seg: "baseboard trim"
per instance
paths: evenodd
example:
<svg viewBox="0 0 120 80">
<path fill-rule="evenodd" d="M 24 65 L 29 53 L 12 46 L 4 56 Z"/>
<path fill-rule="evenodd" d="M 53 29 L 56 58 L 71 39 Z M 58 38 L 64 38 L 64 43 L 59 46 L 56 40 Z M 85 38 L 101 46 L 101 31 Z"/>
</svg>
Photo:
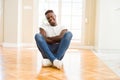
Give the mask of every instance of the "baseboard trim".
<svg viewBox="0 0 120 80">
<path fill-rule="evenodd" d="M 16 43 L 2 43 L 2 46 L 5 47 L 18 47 L 18 44 Z"/>
<path fill-rule="evenodd" d="M 96 53 L 120 53 L 120 49 L 94 49 L 93 51 Z"/>
<path fill-rule="evenodd" d="M 20 44 L 14 43 L 2 43 L 1 45 L 4 47 L 35 47 L 37 45 L 33 43 L 24 43 Z"/>
<path fill-rule="evenodd" d="M 70 48 L 74 48 L 79 49 L 94 49 L 94 46 L 80 46 L 70 45 L 69 49 Z"/>
<path fill-rule="evenodd" d="M 36 44 L 34 43 L 23 43 L 19 44 L 15 43 L 3 43 L 2 45 L 2 43 L 0 44 L 4 47 L 36 47 Z M 75 49 L 73 48 L 78 49 L 94 49 L 94 47 L 92 46 L 84 46 L 74 45 L 70 45 L 69 48 Z"/>
<path fill-rule="evenodd" d="M 24 47 L 35 47 L 37 45 L 34 43 L 23 43 L 19 46 Z"/>
</svg>

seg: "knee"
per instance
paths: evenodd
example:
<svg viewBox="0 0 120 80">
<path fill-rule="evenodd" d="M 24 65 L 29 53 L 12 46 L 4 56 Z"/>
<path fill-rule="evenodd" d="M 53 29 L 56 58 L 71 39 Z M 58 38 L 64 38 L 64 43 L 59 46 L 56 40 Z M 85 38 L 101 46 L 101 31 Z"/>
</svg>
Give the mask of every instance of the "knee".
<svg viewBox="0 0 120 80">
<path fill-rule="evenodd" d="M 36 33 L 34 38 L 35 38 L 36 41 L 41 35 L 42 34 Z"/>
<path fill-rule="evenodd" d="M 65 35 L 67 39 L 71 39 L 73 35 L 70 31 L 69 31 L 65 33 Z"/>
<path fill-rule="evenodd" d="M 38 34 L 35 34 L 35 40 L 38 41 L 42 41 L 42 35 L 40 33 L 36 33 Z"/>
</svg>

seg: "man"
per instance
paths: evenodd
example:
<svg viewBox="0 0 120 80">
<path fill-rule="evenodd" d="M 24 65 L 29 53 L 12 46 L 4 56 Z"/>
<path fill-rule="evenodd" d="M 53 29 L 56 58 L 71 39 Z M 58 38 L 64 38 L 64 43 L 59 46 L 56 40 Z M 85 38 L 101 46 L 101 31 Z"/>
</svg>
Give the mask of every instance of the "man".
<svg viewBox="0 0 120 80">
<path fill-rule="evenodd" d="M 62 26 L 58 25 L 56 20 L 56 16 L 53 11 L 54 10 L 47 10 L 45 13 L 46 18 L 49 24 L 45 24 L 40 27 L 40 33 L 37 33 L 35 36 L 35 38 L 37 46 L 43 57 L 42 66 L 52 66 L 52 65 L 59 69 L 62 69 L 63 68 L 63 64 L 62 61 L 61 61 L 64 56 L 65 53 L 69 46 L 70 42 L 72 38 L 72 33 Z"/>
</svg>

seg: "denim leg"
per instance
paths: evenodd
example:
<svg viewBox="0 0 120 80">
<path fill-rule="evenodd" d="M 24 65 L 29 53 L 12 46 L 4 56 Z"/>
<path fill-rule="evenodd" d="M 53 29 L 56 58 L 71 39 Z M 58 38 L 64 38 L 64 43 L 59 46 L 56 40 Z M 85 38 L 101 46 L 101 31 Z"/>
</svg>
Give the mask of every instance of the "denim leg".
<svg viewBox="0 0 120 80">
<path fill-rule="evenodd" d="M 48 59 L 47 55 L 46 55 L 42 49 L 40 48 L 38 44 L 37 45 L 37 46 L 42 55 L 42 56 L 44 59 Z"/>
<path fill-rule="evenodd" d="M 60 43 L 59 46 L 59 47 L 56 54 L 55 55 L 56 58 L 60 60 L 62 59 L 65 53 L 69 46 L 70 42 L 72 38 L 72 33 L 68 31 L 69 32 L 66 32 L 64 36 L 63 37 L 63 38 Z"/>
<path fill-rule="evenodd" d="M 49 49 L 50 49 L 53 54 L 56 54 L 59 47 L 59 43 L 55 44 L 57 43 L 53 44 L 48 44 Z"/>
<path fill-rule="evenodd" d="M 53 62 L 56 58 L 50 50 L 47 43 L 46 42 L 43 36 L 39 33 L 35 35 L 35 37 L 36 43 L 38 48 L 42 54 L 43 57 L 47 57 L 48 58 Z M 44 54 L 44 55 L 43 56 L 43 54 Z"/>
</svg>

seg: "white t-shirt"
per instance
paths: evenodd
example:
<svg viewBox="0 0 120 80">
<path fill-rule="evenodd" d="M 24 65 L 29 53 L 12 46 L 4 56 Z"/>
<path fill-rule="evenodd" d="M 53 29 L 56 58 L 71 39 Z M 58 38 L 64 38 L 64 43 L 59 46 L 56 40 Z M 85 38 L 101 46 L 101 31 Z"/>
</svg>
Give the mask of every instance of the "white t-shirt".
<svg viewBox="0 0 120 80">
<path fill-rule="evenodd" d="M 60 34 L 62 30 L 67 29 L 66 27 L 58 25 L 56 26 L 52 26 L 48 24 L 43 24 L 39 27 L 45 30 L 46 32 L 47 37 L 51 37 L 56 36 Z"/>
</svg>

